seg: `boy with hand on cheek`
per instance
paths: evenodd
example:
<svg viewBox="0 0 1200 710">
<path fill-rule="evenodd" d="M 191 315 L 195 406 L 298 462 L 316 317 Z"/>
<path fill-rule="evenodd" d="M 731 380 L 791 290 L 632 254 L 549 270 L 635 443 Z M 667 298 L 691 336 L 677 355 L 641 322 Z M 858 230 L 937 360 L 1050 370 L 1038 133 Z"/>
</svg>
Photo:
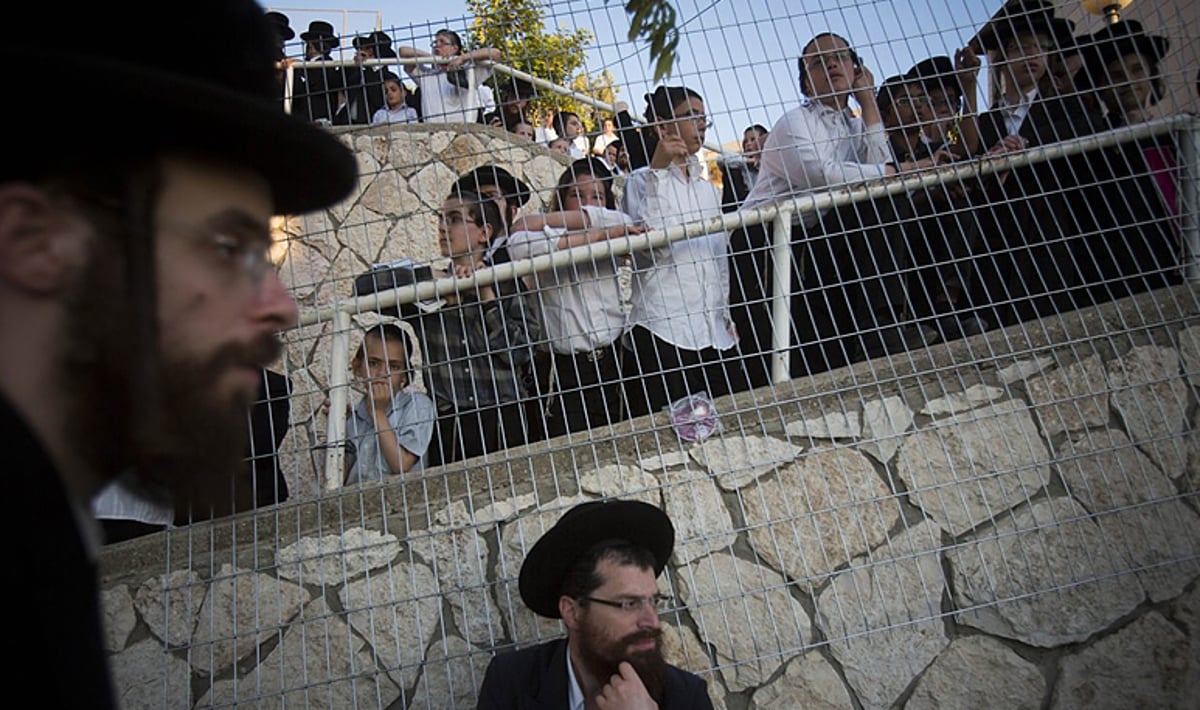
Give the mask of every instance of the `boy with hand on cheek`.
<svg viewBox="0 0 1200 710">
<path fill-rule="evenodd" d="M 349 414 L 346 427 L 348 445 L 346 485 L 380 479 L 386 476 L 423 470 L 422 461 L 431 438 L 436 412 L 430 398 L 423 393 L 408 389 L 408 356 L 404 332 L 395 324 L 383 323 L 367 331 L 360 348 L 352 361 L 352 368 L 359 384 L 365 384 L 365 395 Z"/>
</svg>

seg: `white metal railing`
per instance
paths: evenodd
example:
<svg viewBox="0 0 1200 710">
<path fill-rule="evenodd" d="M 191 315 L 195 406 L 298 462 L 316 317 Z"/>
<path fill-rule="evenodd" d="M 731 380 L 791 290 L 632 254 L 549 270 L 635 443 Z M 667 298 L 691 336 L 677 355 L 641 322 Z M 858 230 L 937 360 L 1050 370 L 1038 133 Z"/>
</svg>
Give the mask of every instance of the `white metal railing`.
<svg viewBox="0 0 1200 710">
<path fill-rule="evenodd" d="M 564 250 L 481 269 L 467 278 L 445 277 L 349 299 L 302 311 L 299 326 L 333 321 L 330 393 L 330 412 L 345 412 L 350 388 L 348 364 L 352 314 L 414 302 L 570 265 L 659 247 L 694 236 L 774 222 L 772 249 L 774 267 L 771 312 L 774 325 L 771 355 L 772 382 L 788 380 L 791 351 L 790 335 L 791 281 L 791 223 L 801 215 L 940 184 L 957 182 L 1150 137 L 1174 133 L 1180 148 L 1183 178 L 1179 190 L 1179 208 L 1184 234 L 1184 271 L 1189 281 L 1200 282 L 1200 166 L 1197 157 L 1200 144 L 1200 117 L 1182 114 L 1012 153 L 981 157 L 907 175 L 861 183 L 849 183 L 819 192 L 807 193 L 766 206 Z M 331 415 L 328 420 L 324 487 L 331 490 L 340 487 L 344 460 L 344 448 L 335 444 L 345 439 L 344 418 Z"/>
</svg>

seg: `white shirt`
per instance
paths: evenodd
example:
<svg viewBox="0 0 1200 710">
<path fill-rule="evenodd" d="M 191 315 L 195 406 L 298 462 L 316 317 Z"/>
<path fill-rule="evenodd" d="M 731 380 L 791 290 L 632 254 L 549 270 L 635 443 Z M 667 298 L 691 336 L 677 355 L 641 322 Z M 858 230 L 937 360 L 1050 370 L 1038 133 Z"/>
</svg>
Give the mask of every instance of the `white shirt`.
<svg viewBox="0 0 1200 710">
<path fill-rule="evenodd" d="M 130 520 L 152 525 L 169 525 L 173 524 L 175 510 L 169 492 L 164 489 L 140 481 L 130 473 L 125 473 L 110 482 L 91 500 L 92 513 L 97 519 Z"/>
<path fill-rule="evenodd" d="M 890 159 L 891 153 L 882 123 L 865 127 L 861 119 L 814 101 L 788 111 L 773 127 L 763 147 L 758 177 L 743 206 L 747 209 L 774 202 L 780 198 L 825 190 L 831 186 L 886 177 L 886 164 Z M 804 224 L 813 225 L 819 218 L 819 214 L 810 212 L 805 215 Z"/>
<path fill-rule="evenodd" d="M 419 96 L 421 97 L 423 118 L 425 122 L 450 123 L 474 123 L 477 118 L 477 110 L 482 107 L 487 112 L 486 93 L 491 93 L 483 86 L 472 101 L 469 91 L 452 85 L 446 77 L 447 72 L 435 65 L 421 64 L 411 66 L 409 74 L 419 86 Z M 474 67 L 476 82 L 480 84 L 491 76 L 492 70 L 487 67 Z"/>
<path fill-rule="evenodd" d="M 568 703 L 567 710 L 585 710 L 585 700 L 583 693 L 573 669 L 570 650 L 568 645 L 566 657 L 568 684 Z"/>
<path fill-rule="evenodd" d="M 583 262 L 531 275 L 531 287 L 537 289 L 540 314 L 549 346 L 554 352 L 568 354 L 589 352 L 613 344 L 627 329 L 627 319 L 621 308 L 617 272 L 618 263 L 623 257 L 606 256 L 589 262 Z M 508 237 L 509 254 L 514 259 L 524 259 L 559 251 L 558 241 L 567 233 L 564 229 L 546 227 L 541 232 L 518 231 Z M 633 223 L 625 213 L 586 205 L 583 210 L 591 227 L 619 226 Z"/>
<path fill-rule="evenodd" d="M 724 230 L 683 239 L 651 251 L 651 264 L 635 273 L 632 320 L 651 331 L 657 337 L 681 349 L 700 350 L 712 347 L 723 351 L 736 343 L 729 331 L 728 296 L 729 290 L 728 235 Z M 693 156 L 688 161 L 689 176 L 677 164 L 661 170 L 645 167 L 630 173 L 624 187 L 623 210 L 652 230 L 722 216 L 720 191 L 701 177 L 699 161 Z"/>
<path fill-rule="evenodd" d="M 1007 135 L 1017 135 L 1029 112 L 1034 102 L 1038 97 L 1040 91 L 1036 88 L 1023 95 L 1016 105 L 1009 104 L 1002 95 L 997 102 L 996 108 L 1000 111 L 1005 123 Z"/>
<path fill-rule="evenodd" d="M 615 135 L 601 134 L 595 138 L 592 148 L 594 154 L 602 156 L 607 146 L 619 138 Z"/>
<path fill-rule="evenodd" d="M 417 123 L 420 120 L 415 109 L 407 105 L 403 105 L 396 109 L 391 109 L 386 106 L 377 110 L 371 120 L 371 125 L 388 124 Z"/>
</svg>

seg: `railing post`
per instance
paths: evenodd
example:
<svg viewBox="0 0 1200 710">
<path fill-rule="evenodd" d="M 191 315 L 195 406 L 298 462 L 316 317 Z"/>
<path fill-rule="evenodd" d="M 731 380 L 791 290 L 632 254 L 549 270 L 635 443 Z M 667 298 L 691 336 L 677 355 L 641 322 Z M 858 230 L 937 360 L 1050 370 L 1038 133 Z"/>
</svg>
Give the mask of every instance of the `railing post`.
<svg viewBox="0 0 1200 710">
<path fill-rule="evenodd" d="M 792 212 L 790 208 L 781 207 L 778 211 L 773 226 L 772 253 L 772 324 L 771 381 L 776 384 L 790 379 L 791 340 L 791 275 L 792 271 L 791 232 Z"/>
<path fill-rule="evenodd" d="M 349 387 L 349 352 L 351 319 L 349 312 L 339 309 L 334 311 L 329 380 L 330 388 L 330 401 L 327 423 L 326 451 L 323 488 L 329 491 L 337 490 L 341 487 L 344 476 L 345 458 L 345 424 Z"/>
<path fill-rule="evenodd" d="M 465 67 L 468 80 L 468 99 L 467 104 L 468 112 L 473 114 L 478 108 L 478 93 L 476 69 L 473 63 L 468 63 Z M 474 121 L 474 117 L 468 119 L 468 123 Z"/>
<path fill-rule="evenodd" d="M 1184 246 L 1184 256 L 1183 272 L 1186 281 L 1192 283 L 1200 282 L 1200 118 L 1193 118 L 1190 124 L 1177 131 L 1177 141 L 1180 152 L 1181 171 L 1177 205 Z"/>
</svg>

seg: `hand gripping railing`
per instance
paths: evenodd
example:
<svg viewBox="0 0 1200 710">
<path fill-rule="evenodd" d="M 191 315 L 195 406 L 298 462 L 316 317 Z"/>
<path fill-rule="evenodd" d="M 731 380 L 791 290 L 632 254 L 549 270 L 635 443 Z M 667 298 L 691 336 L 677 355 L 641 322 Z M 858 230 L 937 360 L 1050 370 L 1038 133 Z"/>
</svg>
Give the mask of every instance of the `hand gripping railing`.
<svg viewBox="0 0 1200 710">
<path fill-rule="evenodd" d="M 771 301 L 774 326 L 771 358 L 773 383 L 789 379 L 791 282 L 791 222 L 804 214 L 940 184 L 954 183 L 1136 140 L 1173 133 L 1180 150 L 1181 180 L 1178 205 L 1184 240 L 1183 271 L 1190 282 L 1200 282 L 1200 166 L 1198 160 L 1200 141 L 1200 116 L 1182 114 L 1017 152 L 978 158 L 903 176 L 839 186 L 824 191 L 804 194 L 766 206 L 564 250 L 484 268 L 465 278 L 449 277 L 413 284 L 302 311 L 299 326 L 333 321 L 329 412 L 324 487 L 329 490 L 341 487 L 344 453 L 345 423 L 340 413 L 346 411 L 349 388 L 348 358 L 352 314 L 412 303 L 556 268 L 659 247 L 690 237 L 770 222 L 774 224 L 772 247 L 774 274 Z"/>
</svg>

